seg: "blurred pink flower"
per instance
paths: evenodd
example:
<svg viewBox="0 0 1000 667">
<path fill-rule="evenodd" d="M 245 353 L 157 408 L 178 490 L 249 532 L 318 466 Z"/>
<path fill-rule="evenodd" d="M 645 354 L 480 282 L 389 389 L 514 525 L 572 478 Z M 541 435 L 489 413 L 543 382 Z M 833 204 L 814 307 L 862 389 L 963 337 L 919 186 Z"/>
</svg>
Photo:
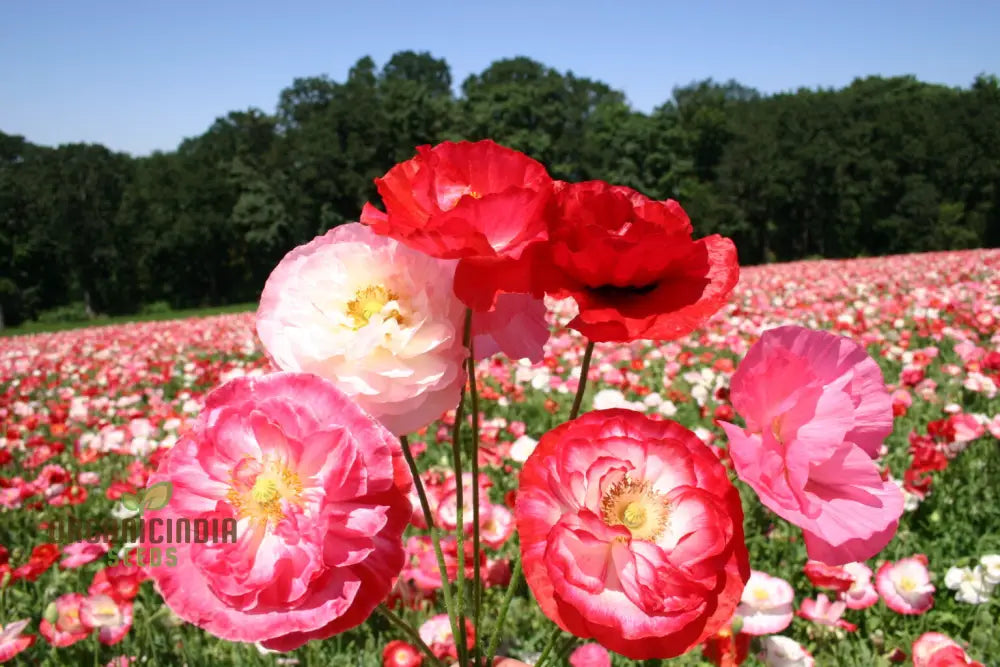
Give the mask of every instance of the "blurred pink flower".
<svg viewBox="0 0 1000 667">
<path fill-rule="evenodd" d="M 50 622 L 49 618 L 42 618 L 39 627 L 39 631 L 52 646 L 59 647 L 65 647 L 87 638 L 91 634 L 92 626 L 87 625 L 81 617 L 80 611 L 84 597 L 77 593 L 69 593 L 59 597 L 53 603 L 56 619 Z"/>
<path fill-rule="evenodd" d="M 763 638 L 762 643 L 762 650 L 758 657 L 767 667 L 814 667 L 815 662 L 812 656 L 807 650 L 794 640 L 784 636 L 776 635 Z"/>
<path fill-rule="evenodd" d="M 546 317 L 546 308 L 543 301 L 526 294 L 499 294 L 497 298 L 494 310 L 489 312 L 475 312 L 473 319 L 474 350 L 477 359 L 483 359 L 499 352 L 504 353 L 511 361 L 526 358 L 535 363 L 543 359 L 543 348 L 549 337 L 550 333 Z"/>
<path fill-rule="evenodd" d="M 0 663 L 8 661 L 34 644 L 37 636 L 23 634 L 29 623 L 28 619 L 9 622 L 6 626 L 0 625 Z"/>
<path fill-rule="evenodd" d="M 903 510 L 903 492 L 894 482 L 883 480 L 873 460 L 893 425 L 891 401 L 877 364 L 858 343 L 833 334 L 791 326 L 768 330 L 751 348 L 731 379 L 732 404 L 746 422 L 746 430 L 726 422 L 719 422 L 729 436 L 731 456 L 738 475 L 753 488 L 765 506 L 802 529 L 809 557 L 832 565 L 866 559 L 879 552 L 892 538 Z"/>
<path fill-rule="evenodd" d="M 960 665 L 983 667 L 981 663 L 972 660 L 965 651 L 962 646 L 946 635 L 935 632 L 926 632 L 915 640 L 912 646 L 912 653 L 913 667 L 956 667 Z"/>
<path fill-rule="evenodd" d="M 418 629 L 419 636 L 439 659 L 457 659 L 457 646 L 447 614 L 438 614 L 425 621 Z M 475 630 L 471 622 L 466 617 L 466 633 L 467 647 L 473 648 L 475 640 Z"/>
<path fill-rule="evenodd" d="M 977 439 L 985 434 L 985 426 L 978 421 L 972 415 L 964 413 L 961 413 L 950 416 L 948 420 L 954 429 L 954 441 L 958 443 L 967 443 Z"/>
<path fill-rule="evenodd" d="M 916 615 L 924 613 L 933 606 L 933 595 L 935 588 L 930 582 L 930 573 L 927 567 L 927 558 L 922 553 L 894 562 L 886 562 L 878 570 L 876 576 L 876 589 L 891 609 L 901 614 Z"/>
<path fill-rule="evenodd" d="M 586 643 L 576 648 L 569 656 L 569 664 L 573 667 L 611 667 L 611 660 L 608 651 L 603 647 L 595 643 Z"/>
<path fill-rule="evenodd" d="M 80 616 L 85 624 L 98 630 L 98 637 L 100 642 L 107 645 L 112 645 L 121 641 L 131 628 L 133 615 L 133 602 L 119 602 L 106 594 L 94 594 L 81 601 Z"/>
<path fill-rule="evenodd" d="M 857 626 L 846 621 L 841 618 L 847 606 L 843 601 L 831 602 L 825 594 L 819 594 L 816 600 L 809 598 L 803 600 L 797 613 L 801 617 L 819 624 L 840 628 L 850 631 L 855 631 Z"/>
<path fill-rule="evenodd" d="M 765 635 L 779 633 L 789 626 L 794 616 L 793 604 L 794 594 L 792 587 L 783 579 L 761 572 L 752 570 L 751 575 L 743 591 L 740 604 L 737 608 L 735 614 L 743 618 L 742 632 L 751 635 Z"/>
<path fill-rule="evenodd" d="M 63 547 L 63 559 L 59 564 L 60 569 L 72 569 L 80 567 L 96 560 L 109 551 L 110 547 L 109 543 L 103 540 L 99 542 L 94 543 L 84 540 L 82 540 Z"/>
<path fill-rule="evenodd" d="M 842 598 L 849 609 L 858 610 L 867 608 L 878 602 L 879 596 L 872 582 L 873 571 L 866 565 L 859 562 L 846 563 L 843 567 L 853 578 L 850 588 L 842 593 Z"/>
</svg>

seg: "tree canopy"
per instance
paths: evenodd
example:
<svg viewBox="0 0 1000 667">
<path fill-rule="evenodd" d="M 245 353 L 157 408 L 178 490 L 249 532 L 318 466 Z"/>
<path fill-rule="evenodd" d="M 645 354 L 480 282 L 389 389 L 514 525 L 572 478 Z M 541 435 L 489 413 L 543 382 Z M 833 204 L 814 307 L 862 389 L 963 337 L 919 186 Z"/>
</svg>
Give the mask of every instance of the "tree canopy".
<svg viewBox="0 0 1000 667">
<path fill-rule="evenodd" d="M 93 311 L 120 315 L 161 300 L 177 308 L 256 300 L 270 270 L 289 249 L 340 223 L 357 219 L 361 206 L 376 196 L 373 179 L 414 154 L 415 146 L 449 140 L 491 138 L 539 159 L 556 179 L 601 179 L 630 186 L 656 199 L 677 198 L 692 217 L 697 236 L 718 232 L 735 238 L 743 265 L 816 256 L 843 257 L 1000 245 L 1000 84 L 994 75 L 981 75 L 967 88 L 949 88 L 906 77 L 857 79 L 847 87 L 764 95 L 737 82 L 698 81 L 673 90 L 670 98 L 648 115 L 631 109 L 622 92 L 572 72 L 560 72 L 524 56 L 501 60 L 464 80 L 455 95 L 449 64 L 425 52 L 403 51 L 379 68 L 369 57 L 360 58 L 341 82 L 322 76 L 295 79 L 280 95 L 273 115 L 258 109 L 228 112 L 198 137 L 185 140 L 174 151 L 136 158 L 88 143 L 47 148 L 0 131 L 0 304 L 5 322 L 12 325 L 52 308 L 80 302 Z"/>
</svg>

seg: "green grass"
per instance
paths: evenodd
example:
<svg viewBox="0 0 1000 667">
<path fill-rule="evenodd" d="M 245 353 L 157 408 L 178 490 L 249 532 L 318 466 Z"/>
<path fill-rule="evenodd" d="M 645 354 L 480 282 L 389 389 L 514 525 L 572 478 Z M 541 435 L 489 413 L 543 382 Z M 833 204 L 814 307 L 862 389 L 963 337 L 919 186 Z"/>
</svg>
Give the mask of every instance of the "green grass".
<svg viewBox="0 0 1000 667">
<path fill-rule="evenodd" d="M 75 321 L 59 322 L 42 322 L 30 321 L 17 326 L 0 329 L 0 338 L 76 329 L 130 323 L 134 322 L 157 321 L 210 316 L 232 313 L 250 312 L 257 308 L 256 302 L 201 308 L 170 310 L 152 313 L 140 313 L 128 315 L 112 316 L 97 316 L 91 319 Z"/>
</svg>

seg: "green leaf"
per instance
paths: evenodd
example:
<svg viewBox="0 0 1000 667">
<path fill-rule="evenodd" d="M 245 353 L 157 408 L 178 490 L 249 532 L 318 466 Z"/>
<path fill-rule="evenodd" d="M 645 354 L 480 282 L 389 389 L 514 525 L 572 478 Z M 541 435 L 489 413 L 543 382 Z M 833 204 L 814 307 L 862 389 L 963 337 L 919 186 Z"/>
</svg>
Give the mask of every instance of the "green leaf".
<svg viewBox="0 0 1000 667">
<path fill-rule="evenodd" d="M 172 483 L 165 481 L 152 485 L 146 489 L 142 504 L 146 510 L 156 510 L 164 508 L 168 503 L 172 495 Z"/>
<path fill-rule="evenodd" d="M 135 494 L 126 492 L 122 494 L 121 501 L 125 508 L 131 511 L 138 511 L 140 506 L 140 498 Z"/>
</svg>

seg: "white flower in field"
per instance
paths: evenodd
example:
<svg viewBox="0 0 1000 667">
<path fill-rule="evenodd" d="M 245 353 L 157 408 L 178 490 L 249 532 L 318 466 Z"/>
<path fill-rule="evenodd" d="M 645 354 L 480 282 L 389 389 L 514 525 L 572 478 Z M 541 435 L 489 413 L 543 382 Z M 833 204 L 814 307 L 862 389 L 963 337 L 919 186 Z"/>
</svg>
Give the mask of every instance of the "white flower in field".
<svg viewBox="0 0 1000 667">
<path fill-rule="evenodd" d="M 989 554 L 981 557 L 980 562 L 983 569 L 983 578 L 989 585 L 994 586 L 1000 583 L 1000 554 Z"/>
<path fill-rule="evenodd" d="M 714 436 L 711 431 L 703 427 L 698 426 L 693 431 L 696 436 L 706 444 L 710 444 L 714 440 Z"/>
<path fill-rule="evenodd" d="M 533 389 L 543 391 L 549 391 L 551 384 L 551 379 L 550 374 L 547 368 L 543 368 L 534 372 L 534 373 L 530 380 L 530 384 Z"/>
<path fill-rule="evenodd" d="M 977 566 L 973 568 L 965 568 L 953 567 L 948 570 L 945 577 L 945 583 L 948 588 L 956 591 L 956 600 L 970 604 L 980 604 L 988 602 L 992 586 L 984 579 L 982 566 Z"/>
<path fill-rule="evenodd" d="M 968 390 L 984 394 L 988 398 L 993 398 L 997 393 L 997 387 L 991 378 L 980 373 L 974 371 L 969 373 L 962 385 Z"/>
<path fill-rule="evenodd" d="M 971 568 L 957 567 L 950 567 L 946 573 L 945 578 L 945 584 L 948 589 L 953 590 L 957 590 L 961 583 L 971 572 Z"/>
<path fill-rule="evenodd" d="M 764 637 L 762 644 L 763 651 L 757 656 L 769 667 L 811 667 L 815 664 L 812 655 L 793 639 L 778 635 Z"/>
<path fill-rule="evenodd" d="M 911 512 L 917 509 L 923 499 L 923 497 L 908 491 L 900 480 L 890 476 L 890 480 L 892 481 L 902 490 L 904 498 L 904 511 Z"/>
<path fill-rule="evenodd" d="M 513 442 L 510 449 L 510 456 L 513 460 L 521 463 L 525 462 L 530 455 L 534 450 L 537 444 L 537 440 L 527 435 L 522 435 Z"/>
<path fill-rule="evenodd" d="M 691 395 L 700 406 L 704 405 L 709 393 L 707 388 L 702 385 L 696 385 L 691 390 Z"/>
<path fill-rule="evenodd" d="M 654 392 L 645 396 L 643 400 L 644 405 L 651 408 L 659 406 L 663 401 L 663 399 L 659 393 Z"/>
<path fill-rule="evenodd" d="M 701 374 L 695 370 L 691 370 L 686 372 L 682 375 L 682 379 L 690 384 L 695 385 L 701 382 Z"/>
<path fill-rule="evenodd" d="M 665 400 L 657 406 L 657 411 L 661 414 L 666 417 L 672 417 L 676 414 L 677 410 L 676 406 L 673 402 L 669 400 Z"/>
<path fill-rule="evenodd" d="M 627 400 L 622 392 L 616 389 L 607 388 L 600 390 L 594 395 L 592 406 L 594 410 L 600 410 L 616 408 L 629 408 L 631 403 Z"/>
</svg>

